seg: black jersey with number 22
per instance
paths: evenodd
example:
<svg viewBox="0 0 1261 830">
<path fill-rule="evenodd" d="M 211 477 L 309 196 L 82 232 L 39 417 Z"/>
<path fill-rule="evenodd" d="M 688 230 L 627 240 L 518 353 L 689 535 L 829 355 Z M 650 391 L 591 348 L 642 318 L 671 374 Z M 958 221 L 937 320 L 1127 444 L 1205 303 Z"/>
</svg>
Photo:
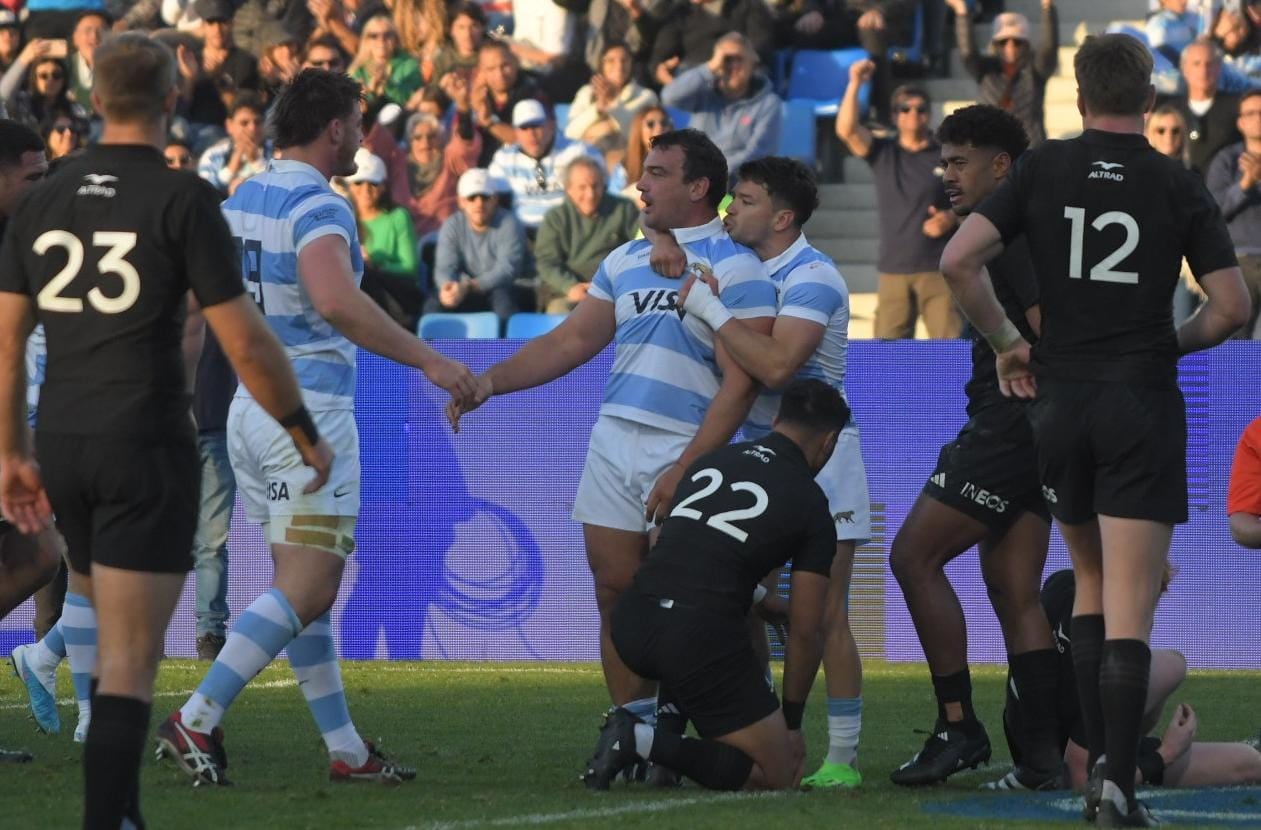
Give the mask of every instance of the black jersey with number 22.
<svg viewBox="0 0 1261 830">
<path fill-rule="evenodd" d="M 181 349 L 186 294 L 190 287 L 203 308 L 229 300 L 244 292 L 239 263 L 214 189 L 191 173 L 168 169 L 159 150 L 147 146 L 101 145 L 89 149 L 28 194 L 10 223 L 0 253 L 0 290 L 33 296 L 37 320 L 46 327 L 48 358 L 38 417 L 40 431 L 85 435 L 115 434 L 158 439 L 169 431 L 187 431 L 190 423 Z"/>
<path fill-rule="evenodd" d="M 769 572 L 792 560 L 794 569 L 828 575 L 836 548 L 836 533 L 826 497 L 816 482 L 799 446 L 781 434 L 773 432 L 757 441 L 726 446 L 702 457 L 687 470 L 676 491 L 674 505 L 646 562 L 637 573 L 634 585 L 645 594 L 741 615 L 748 610 L 755 584 Z"/>
<path fill-rule="evenodd" d="M 1043 330 L 1034 351 L 1034 370 L 1042 376 L 1073 380 L 1169 384 L 1175 379 L 1178 351 L 1170 303 L 1184 256 L 1197 278 L 1236 264 L 1234 248 L 1216 203 L 1197 175 L 1153 149 L 1142 135 L 1087 130 L 1080 138 L 1047 142 L 1021 156 L 1004 184 L 976 210 L 994 223 L 1006 244 L 1023 233 L 1028 242 L 1038 281 Z"/>
</svg>

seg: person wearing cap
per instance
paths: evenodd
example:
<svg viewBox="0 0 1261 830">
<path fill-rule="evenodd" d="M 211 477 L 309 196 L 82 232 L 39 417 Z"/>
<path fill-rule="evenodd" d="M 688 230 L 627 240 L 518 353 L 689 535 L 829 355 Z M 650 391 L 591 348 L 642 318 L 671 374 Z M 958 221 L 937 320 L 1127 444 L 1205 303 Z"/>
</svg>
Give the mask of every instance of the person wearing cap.
<svg viewBox="0 0 1261 830">
<path fill-rule="evenodd" d="M 1046 139 L 1044 104 L 1047 82 L 1058 69 L 1058 13 L 1052 0 L 1041 0 L 1040 40 L 1035 52 L 1031 46 L 1028 18 L 1016 12 L 1005 12 L 995 17 L 990 42 L 990 54 L 978 53 L 966 0 L 946 0 L 956 16 L 956 36 L 963 65 L 979 85 L 977 102 L 998 107 L 1009 112 L 1022 123 L 1030 140 L 1030 146 L 1035 146 Z"/>
<path fill-rule="evenodd" d="M 210 146 L 202 155 L 198 164 L 198 174 L 218 189 L 223 196 L 231 196 L 246 179 L 264 171 L 273 156 L 273 145 L 264 135 L 265 108 L 260 98 L 255 93 L 247 92 L 236 96 L 225 123 L 228 136 Z"/>
<path fill-rule="evenodd" d="M 362 146 L 356 153 L 357 172 L 343 179 L 348 186 L 360 231 L 361 251 L 366 265 L 360 288 L 375 300 L 391 317 L 407 330 L 415 330 L 424 298 L 419 282 L 416 238 L 411 218 L 406 209 L 395 204 L 389 193 L 386 162 Z"/>
<path fill-rule="evenodd" d="M 662 91 L 662 104 L 694 113 L 690 125 L 706 133 L 724 153 L 730 170 L 735 170 L 746 161 L 773 154 L 778 146 L 781 121 L 781 102 L 768 78 L 757 72 L 758 56 L 750 40 L 740 32 L 731 32 L 720 37 L 708 62 L 679 73 Z"/>
<path fill-rule="evenodd" d="M 473 168 L 463 173 L 458 182 L 459 211 L 448 218 L 440 229 L 435 259 L 434 282 L 437 292 L 426 301 L 424 313 L 493 310 L 503 323 L 521 308 L 514 289 L 514 280 L 524 274 L 528 253 L 525 230 L 513 213 L 499 205 L 497 188 L 491 173 L 483 168 Z"/>
<path fill-rule="evenodd" d="M 14 63 L 22 48 L 22 34 L 19 20 L 15 12 L 3 7 L 0 11 L 0 74 L 6 72 Z"/>
<path fill-rule="evenodd" d="M 204 44 L 202 55 L 203 72 L 212 79 L 227 103 L 229 96 L 239 90 L 260 90 L 262 85 L 257 60 L 254 55 L 235 45 L 234 38 L 234 9 L 231 0 L 195 0 L 193 7 L 201 19 L 200 33 Z"/>
<path fill-rule="evenodd" d="M 564 198 L 562 175 L 565 167 L 576 157 L 587 155 L 603 164 L 603 157 L 595 148 L 582 142 L 573 142 L 557 131 L 554 119 L 541 102 L 531 99 L 516 103 L 512 114 L 515 142 L 501 147 L 495 154 L 489 166 L 492 175 L 506 182 L 514 197 L 514 212 L 523 225 L 532 230 L 538 228 L 548 210 L 560 204 Z"/>
</svg>

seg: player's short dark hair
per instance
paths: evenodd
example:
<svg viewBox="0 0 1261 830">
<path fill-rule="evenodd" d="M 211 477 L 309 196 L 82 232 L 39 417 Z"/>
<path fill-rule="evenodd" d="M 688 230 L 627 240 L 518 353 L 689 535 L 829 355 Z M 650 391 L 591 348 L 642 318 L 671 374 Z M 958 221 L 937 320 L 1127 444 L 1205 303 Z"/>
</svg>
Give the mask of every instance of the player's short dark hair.
<svg viewBox="0 0 1261 830">
<path fill-rule="evenodd" d="M 805 225 L 819 205 L 818 187 L 813 171 L 797 159 L 779 156 L 768 156 L 746 162 L 739 167 L 736 175 L 738 180 L 750 182 L 764 187 L 776 208 L 792 210 L 794 216 L 794 225 L 799 228 Z"/>
<path fill-rule="evenodd" d="M 307 145 L 315 140 L 333 120 L 349 118 L 359 106 L 363 93 L 361 84 L 349 76 L 314 68 L 307 68 L 297 75 L 291 83 L 284 87 L 275 101 L 269 114 L 267 128 L 276 149 Z"/>
<path fill-rule="evenodd" d="M 1088 112 L 1093 115 L 1134 116 L 1144 114 L 1147 106 L 1154 62 L 1147 46 L 1130 35 L 1115 33 L 1087 37 L 1074 57 L 1074 67 L 1079 92 Z"/>
<path fill-rule="evenodd" d="M 969 145 L 978 148 L 994 149 L 1005 153 L 1014 161 L 1029 147 L 1029 140 L 1024 125 L 1010 113 L 993 105 L 977 104 L 961 108 L 944 118 L 937 131 L 938 144 Z"/>
<path fill-rule="evenodd" d="M 262 99 L 257 93 L 246 91 L 237 94 L 234 98 L 231 105 L 228 109 L 228 118 L 231 119 L 239 111 L 243 109 L 248 109 L 260 115 L 264 115 L 267 109 Z"/>
<path fill-rule="evenodd" d="M 679 147 L 684 154 L 683 181 L 688 183 L 704 178 L 709 182 L 709 188 L 706 197 L 710 207 L 716 210 L 726 195 L 728 182 L 728 166 L 724 155 L 706 134 L 696 129 L 689 128 L 662 133 L 651 140 L 651 149 Z"/>
<path fill-rule="evenodd" d="M 45 143 L 37 133 L 25 124 L 9 119 L 0 119 L 0 169 L 7 169 L 21 165 L 21 156 L 27 153 L 45 151 Z"/>
<path fill-rule="evenodd" d="M 126 123 L 155 121 L 163 116 L 165 98 L 176 85 L 177 67 L 173 49 L 142 32 L 125 32 L 106 37 L 94 53 L 93 93 L 99 97 L 104 120 Z"/>
<path fill-rule="evenodd" d="M 850 408 L 837 389 L 819 379 L 809 378 L 794 380 L 783 392 L 778 417 L 779 422 L 796 424 L 821 432 L 840 432 L 850 420 Z"/>
</svg>

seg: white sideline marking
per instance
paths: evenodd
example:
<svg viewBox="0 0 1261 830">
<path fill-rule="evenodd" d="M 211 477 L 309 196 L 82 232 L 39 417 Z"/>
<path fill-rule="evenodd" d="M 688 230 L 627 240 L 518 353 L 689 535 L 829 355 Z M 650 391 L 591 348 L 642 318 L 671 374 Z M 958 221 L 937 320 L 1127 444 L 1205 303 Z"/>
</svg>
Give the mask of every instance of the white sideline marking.
<svg viewBox="0 0 1261 830">
<path fill-rule="evenodd" d="M 296 680 L 289 679 L 251 683 L 247 685 L 246 689 L 267 689 L 293 687 L 297 686 Z M 195 689 L 176 691 L 159 691 L 154 694 L 154 698 L 179 697 L 187 697 L 194 693 Z M 29 702 L 11 703 L 0 705 L 0 710 L 15 710 L 20 709 L 24 710 L 29 708 Z M 77 703 L 76 699 L 71 697 L 56 700 L 58 705 L 67 706 Z M 25 687 L 21 690 L 25 693 Z"/>
<path fill-rule="evenodd" d="M 593 808 L 554 813 L 543 813 L 454 821 L 441 821 L 409 826 L 403 830 L 464 830 L 468 828 L 491 827 L 540 826 L 563 822 L 616 817 L 624 815 L 656 813 L 700 805 L 744 800 L 777 798 L 784 796 L 783 792 L 757 793 L 740 792 L 658 801 L 642 801 L 602 808 Z"/>
</svg>

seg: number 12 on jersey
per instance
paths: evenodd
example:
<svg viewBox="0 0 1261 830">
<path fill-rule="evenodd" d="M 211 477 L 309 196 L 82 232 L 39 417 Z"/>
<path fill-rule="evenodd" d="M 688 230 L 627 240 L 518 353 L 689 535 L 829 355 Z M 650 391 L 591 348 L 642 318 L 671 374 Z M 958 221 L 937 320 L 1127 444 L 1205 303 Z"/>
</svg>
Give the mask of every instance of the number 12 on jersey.
<svg viewBox="0 0 1261 830">
<path fill-rule="evenodd" d="M 1138 272 L 1112 270 L 1126 259 L 1138 247 L 1140 235 L 1138 224 L 1130 214 L 1122 211 L 1108 211 L 1098 216 L 1090 225 L 1094 230 L 1100 231 L 1111 225 L 1119 225 L 1125 230 L 1125 237 L 1121 245 L 1090 269 L 1089 280 L 1126 284 L 1137 284 L 1139 280 Z M 1065 206 L 1064 216 L 1070 223 L 1069 278 L 1081 279 L 1083 275 L 1084 241 L 1086 218 L 1086 210 L 1080 207 Z"/>
<path fill-rule="evenodd" d="M 748 533 L 735 525 L 735 521 L 755 518 L 762 515 L 769 505 L 769 497 L 764 488 L 754 482 L 736 481 L 728 487 L 733 492 L 747 492 L 753 496 L 755 502 L 749 507 L 715 513 L 706 519 L 703 512 L 690 506 L 694 503 L 702 501 L 716 493 L 723 485 L 723 475 L 717 468 L 705 468 L 695 473 L 690 480 L 695 482 L 708 478 L 708 483 L 699 490 L 678 503 L 671 512 L 669 516 L 698 520 L 740 542 L 747 541 Z"/>
</svg>

